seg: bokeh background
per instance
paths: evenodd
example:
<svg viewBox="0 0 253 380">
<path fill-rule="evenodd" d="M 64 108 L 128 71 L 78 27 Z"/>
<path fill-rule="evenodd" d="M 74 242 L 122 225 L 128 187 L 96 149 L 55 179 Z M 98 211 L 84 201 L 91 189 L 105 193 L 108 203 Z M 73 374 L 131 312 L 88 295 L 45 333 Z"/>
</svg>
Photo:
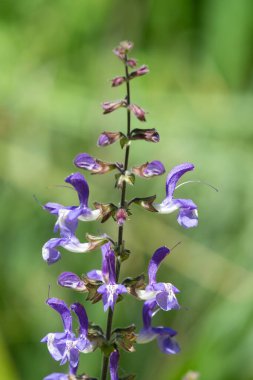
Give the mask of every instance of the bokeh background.
<svg viewBox="0 0 253 380">
<path fill-rule="evenodd" d="M 120 374 L 136 373 L 139 380 L 180 380 L 188 370 L 198 371 L 202 380 L 252 380 L 253 320 L 252 236 L 253 230 L 252 175 L 253 59 L 253 4 L 251 0 L 92 0 L 28 0 L 16 1 L 2 0 L 0 4 L 0 124 L 1 192 L 0 207 L 1 239 L 0 378 L 12 380 L 37 380 L 59 369 L 40 340 L 47 332 L 61 331 L 61 323 L 56 313 L 45 305 L 50 283 L 50 296 L 62 297 L 69 303 L 83 300 L 82 296 L 57 286 L 56 278 L 65 269 L 81 274 L 100 265 L 100 251 L 85 255 L 63 252 L 61 262 L 49 267 L 41 260 L 41 246 L 51 237 L 55 218 L 43 211 L 33 195 L 42 203 L 53 201 L 69 205 L 77 204 L 75 193 L 61 187 L 65 177 L 75 170 L 72 161 L 76 153 L 87 152 L 106 160 L 122 160 L 123 154 L 118 144 L 99 150 L 96 146 L 97 136 L 104 130 L 124 130 L 126 125 L 124 109 L 103 117 L 100 105 L 103 101 L 116 99 L 125 95 L 125 88 L 110 89 L 109 79 L 122 73 L 121 62 L 110 52 L 123 38 L 135 41 L 133 56 L 150 67 L 150 74 L 131 83 L 133 101 L 149 111 L 145 127 L 156 127 L 162 136 L 159 145 L 139 142 L 131 147 L 131 165 L 140 164 L 148 160 L 161 159 L 169 171 L 174 165 L 187 161 L 193 162 L 197 169 L 183 178 L 206 181 L 219 188 L 218 193 L 201 184 L 192 184 L 178 189 L 177 196 L 191 198 L 199 205 L 199 228 L 185 231 L 176 223 L 176 215 L 155 215 L 133 207 L 133 216 L 126 226 L 127 245 L 133 254 L 124 267 L 122 276 L 136 275 L 146 270 L 149 258 L 157 247 L 182 242 L 159 270 L 159 279 L 174 283 L 180 290 L 181 310 L 158 314 L 153 322 L 170 326 L 179 332 L 178 339 L 183 351 L 178 355 L 169 357 L 159 352 L 155 342 L 137 346 L 136 354 L 122 354 Z M 113 173 L 102 177 L 87 174 L 91 193 L 89 201 L 118 202 L 119 194 L 114 188 Z M 124 326 L 134 322 L 141 328 L 141 304 L 129 298 L 118 306 L 115 316 L 115 326 Z M 129 197 L 157 194 L 158 200 L 163 200 L 165 176 L 148 181 L 137 179 L 135 188 L 129 189 Z M 80 370 L 99 378 L 102 355 L 98 352 L 82 356 Z M 111 221 L 104 225 L 93 223 L 80 225 L 79 236 L 83 240 L 86 232 L 95 233 L 107 232 L 116 238 L 116 224 Z M 105 317 L 100 303 L 94 306 L 86 304 L 90 319 L 105 327 Z M 143 127 L 135 118 L 133 127 Z"/>
</svg>

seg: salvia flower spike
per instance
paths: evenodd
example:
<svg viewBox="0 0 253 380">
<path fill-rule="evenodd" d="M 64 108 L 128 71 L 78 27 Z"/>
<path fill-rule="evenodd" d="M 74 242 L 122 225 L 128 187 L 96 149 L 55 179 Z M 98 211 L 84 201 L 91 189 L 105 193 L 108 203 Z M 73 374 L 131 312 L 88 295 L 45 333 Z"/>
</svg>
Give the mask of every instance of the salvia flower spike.
<svg viewBox="0 0 253 380">
<path fill-rule="evenodd" d="M 61 258 L 60 247 L 70 252 L 87 253 L 83 256 L 73 257 L 73 260 L 78 260 L 85 273 L 76 274 L 70 271 L 65 271 L 58 276 L 58 285 L 76 292 L 87 294 L 86 302 L 91 304 L 100 303 L 102 312 L 108 313 L 105 329 L 89 321 L 84 305 L 74 301 L 70 307 L 62 300 L 55 298 L 48 298 L 47 305 L 57 312 L 62 320 L 63 328 L 61 332 L 47 334 L 42 340 L 46 344 L 53 359 L 62 365 L 68 362 L 68 370 L 45 375 L 44 380 L 97 380 L 87 375 L 78 373 L 79 362 L 82 354 L 91 353 L 96 349 L 101 349 L 103 356 L 101 380 L 106 380 L 109 371 L 111 380 L 132 380 L 136 377 L 131 374 L 120 377 L 121 370 L 119 363 L 122 349 L 131 353 L 135 351 L 135 343 L 146 343 L 156 340 L 159 348 L 166 355 L 176 354 L 181 350 L 175 339 L 177 332 L 170 327 L 156 326 L 153 322 L 156 313 L 180 308 L 177 298 L 179 291 L 166 277 L 165 282 L 158 281 L 157 276 L 158 269 L 162 263 L 170 254 L 170 249 L 163 245 L 156 250 L 150 260 L 148 267 L 148 280 L 146 284 L 144 273 L 131 275 L 120 282 L 120 272 L 122 263 L 127 259 L 134 260 L 124 238 L 124 229 L 132 213 L 132 204 L 134 203 L 149 211 L 166 214 L 178 211 L 177 222 L 184 228 L 196 227 L 198 223 L 197 205 L 190 199 L 175 198 L 174 194 L 181 185 L 177 184 L 181 177 L 194 169 L 194 165 L 188 162 L 175 166 L 169 173 L 166 180 L 166 197 L 161 203 L 156 203 L 156 195 L 138 195 L 130 200 L 127 199 L 127 186 L 135 184 L 135 176 L 148 179 L 165 174 L 164 164 L 158 159 L 151 161 L 143 158 L 142 163 L 129 167 L 130 151 L 131 145 L 142 144 L 142 141 L 157 143 L 161 140 L 156 128 L 131 128 L 132 114 L 140 121 L 145 122 L 147 112 L 140 106 L 132 102 L 130 88 L 133 79 L 143 76 L 149 72 L 147 65 L 141 65 L 137 68 L 137 60 L 129 56 L 134 44 L 129 41 L 123 41 L 113 51 L 123 65 L 123 71 L 111 80 L 112 87 L 126 88 L 120 100 L 107 101 L 102 104 L 103 114 L 109 114 L 120 108 L 126 109 L 126 128 L 122 131 L 105 131 L 100 133 L 97 142 L 97 147 L 107 147 L 119 141 L 124 156 L 116 162 L 108 162 L 102 158 L 96 158 L 88 152 L 78 153 L 74 159 L 74 164 L 78 169 L 87 171 L 91 174 L 103 174 L 117 171 L 112 180 L 116 182 L 115 187 L 120 194 L 118 204 L 103 200 L 94 202 L 94 210 L 88 203 L 90 193 L 87 179 L 78 171 L 69 175 L 64 181 L 76 192 L 79 202 L 75 205 L 66 206 L 51 202 L 45 204 L 44 209 L 57 217 L 53 233 L 59 233 L 58 237 L 51 238 L 43 245 L 42 254 L 44 261 L 51 265 Z M 114 309 L 120 301 L 125 301 L 130 296 L 143 303 L 142 317 L 144 326 L 136 335 L 136 328 L 131 319 L 131 312 L 127 315 L 130 319 L 127 327 L 113 328 Z M 86 233 L 86 242 L 81 242 L 76 234 L 79 224 L 85 222 L 107 222 L 110 218 L 114 220 L 118 237 L 116 241 L 106 234 L 96 236 Z M 85 272 L 85 259 L 92 260 L 93 255 L 88 253 L 101 247 L 103 267 Z M 73 317 L 77 319 L 78 327 L 77 331 L 73 331 Z M 87 230 L 90 224 L 85 223 Z"/>
</svg>

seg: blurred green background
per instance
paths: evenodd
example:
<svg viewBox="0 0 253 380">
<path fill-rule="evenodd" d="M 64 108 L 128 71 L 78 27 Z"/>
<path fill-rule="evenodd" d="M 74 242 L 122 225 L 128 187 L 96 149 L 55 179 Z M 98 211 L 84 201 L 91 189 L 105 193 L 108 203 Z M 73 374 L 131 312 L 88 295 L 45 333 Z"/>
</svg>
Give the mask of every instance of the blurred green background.
<svg viewBox="0 0 253 380">
<path fill-rule="evenodd" d="M 77 153 L 87 152 L 105 160 L 122 160 L 123 154 L 118 144 L 99 150 L 96 146 L 96 139 L 103 130 L 125 130 L 125 112 L 121 110 L 103 117 L 100 105 L 103 101 L 116 99 L 125 95 L 124 87 L 112 89 L 108 80 L 123 73 L 121 63 L 110 51 L 124 38 L 136 42 L 132 57 L 137 57 L 140 64 L 147 63 L 151 74 L 131 82 L 133 101 L 149 111 L 145 127 L 158 129 L 161 136 L 160 145 L 137 142 L 131 148 L 131 165 L 140 164 L 147 160 L 160 159 L 168 171 L 175 165 L 189 160 L 197 166 L 194 172 L 186 175 L 184 179 L 200 179 L 219 187 L 219 194 L 204 185 L 192 184 L 178 189 L 177 197 L 190 197 L 199 205 L 199 228 L 185 231 L 176 223 L 176 215 L 155 215 L 133 206 L 133 216 L 126 226 L 127 245 L 133 254 L 124 267 L 122 276 L 136 275 L 146 270 L 149 258 L 156 248 L 165 244 L 170 247 L 179 241 L 183 242 L 164 263 L 159 272 L 159 279 L 174 283 L 180 290 L 181 310 L 158 314 L 153 322 L 170 326 L 179 332 L 178 338 L 182 351 L 179 355 L 168 357 L 158 351 L 156 342 L 137 346 L 136 354 L 122 354 L 120 374 L 135 372 L 139 380 L 180 380 L 188 370 L 199 371 L 203 380 L 253 380 L 252 352 L 253 348 L 253 291 L 251 239 L 253 231 L 252 204 L 253 86 L 253 4 L 251 0 L 92 0 L 28 0 L 16 1 L 2 0 L 0 4 L 0 72 L 1 242 L 0 378 L 12 380 L 37 380 L 59 369 L 40 340 L 47 332 L 61 331 L 61 324 L 57 314 L 44 304 L 51 284 L 50 296 L 61 297 L 70 303 L 84 298 L 56 285 L 56 278 L 65 269 L 81 274 L 100 265 L 100 251 L 84 255 L 76 255 L 63 251 L 62 260 L 49 268 L 41 259 L 41 247 L 51 236 L 55 218 L 43 211 L 33 197 L 34 193 L 41 203 L 51 201 L 72 205 L 77 203 L 74 192 L 56 186 L 64 183 L 64 178 L 75 170 L 72 161 Z M 92 177 L 87 174 L 91 192 L 90 201 L 119 202 L 119 193 L 113 189 L 113 174 Z M 115 315 L 115 326 L 123 326 L 134 322 L 141 328 L 141 303 L 129 298 L 120 304 Z M 157 194 L 158 201 L 163 200 L 165 176 L 148 181 L 137 179 L 135 188 L 129 189 L 129 197 Z M 98 350 L 95 354 L 82 356 L 80 369 L 96 378 L 100 375 L 101 355 Z M 93 223 L 80 225 L 79 236 L 83 240 L 86 232 L 95 233 L 107 232 L 116 238 L 116 224 L 111 221 L 104 225 Z M 86 304 L 89 318 L 105 327 L 105 317 L 100 303 L 94 306 Z M 133 127 L 143 127 L 135 118 Z"/>
</svg>

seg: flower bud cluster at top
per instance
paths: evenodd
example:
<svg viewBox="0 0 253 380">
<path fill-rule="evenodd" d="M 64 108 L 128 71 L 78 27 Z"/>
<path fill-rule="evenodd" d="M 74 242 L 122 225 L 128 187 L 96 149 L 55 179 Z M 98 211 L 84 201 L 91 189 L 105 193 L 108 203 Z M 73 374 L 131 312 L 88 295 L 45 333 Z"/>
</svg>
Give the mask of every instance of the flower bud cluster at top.
<svg viewBox="0 0 253 380">
<path fill-rule="evenodd" d="M 45 210 L 56 216 L 54 231 L 59 233 L 59 237 L 52 238 L 45 243 L 42 249 L 43 260 L 50 264 L 56 263 L 61 257 L 59 246 L 70 252 L 83 253 L 101 249 L 102 259 L 101 268 L 92 270 L 85 274 L 68 272 L 61 273 L 57 280 L 59 285 L 87 295 L 86 301 L 93 303 L 102 302 L 104 311 L 108 313 L 106 330 L 90 322 L 83 305 L 75 302 L 69 308 L 63 300 L 55 298 L 49 298 L 46 303 L 60 315 L 63 325 L 63 331 L 46 335 L 41 341 L 46 343 L 51 356 L 62 365 L 68 362 L 69 368 L 68 373 L 54 373 L 45 377 L 44 380 L 58 380 L 93 379 L 85 374 L 77 375 L 80 354 L 92 352 L 97 349 L 102 350 L 103 356 L 101 379 L 106 380 L 109 366 L 111 380 L 119 380 L 118 367 L 121 349 L 133 353 L 135 343 L 146 343 L 156 339 L 161 351 L 166 354 L 177 354 L 180 349 L 174 338 L 177 332 L 168 327 L 153 326 L 152 317 L 160 310 L 180 309 L 177 297 L 178 289 L 170 282 L 157 282 L 156 275 L 161 262 L 169 255 L 170 249 L 164 246 L 159 247 L 154 253 L 148 266 L 148 283 L 143 275 L 129 277 L 119 282 L 120 268 L 122 262 L 130 257 L 130 253 L 123 238 L 124 225 L 132 213 L 131 208 L 132 204 L 138 205 L 148 211 L 164 214 L 178 212 L 177 221 L 184 228 L 196 227 L 198 223 L 197 207 L 192 200 L 175 198 L 174 194 L 179 180 L 184 174 L 195 169 L 192 163 L 184 163 L 175 167 L 168 173 L 165 186 L 165 199 L 160 203 L 155 203 L 156 196 L 138 197 L 126 200 L 126 186 L 134 184 L 136 176 L 146 179 L 164 174 L 165 170 L 163 163 L 157 160 L 145 162 L 129 168 L 130 141 L 142 140 L 155 143 L 159 142 L 160 137 L 156 129 L 131 129 L 131 114 L 142 122 L 146 122 L 146 112 L 138 105 L 132 103 L 130 96 L 130 81 L 146 74 L 150 71 L 145 64 L 136 69 L 137 61 L 128 55 L 134 45 L 130 41 L 123 41 L 113 52 L 122 62 L 125 70 L 124 75 L 112 78 L 112 87 L 126 84 L 126 96 L 122 99 L 102 103 L 104 115 L 124 107 L 127 112 L 127 121 L 126 132 L 105 131 L 99 135 L 97 146 L 106 147 L 118 141 L 125 154 L 124 162 L 106 162 L 87 153 L 79 153 L 73 161 L 77 168 L 86 170 L 93 174 L 104 174 L 115 170 L 115 186 L 121 193 L 119 204 L 94 202 L 94 209 L 89 206 L 89 187 L 84 175 L 79 172 L 72 173 L 64 180 L 76 191 L 79 201 L 79 205 L 67 206 L 50 202 L 44 205 Z M 137 333 L 133 324 L 123 328 L 112 329 L 113 314 L 116 303 L 128 295 L 144 302 L 142 314 L 143 328 Z M 118 234 L 117 242 L 105 234 L 98 236 L 87 234 L 85 242 L 80 242 L 75 233 L 79 222 L 99 221 L 103 223 L 112 217 L 117 224 Z M 72 322 L 73 313 L 79 322 L 78 335 L 73 331 Z M 133 379 L 134 375 L 129 375 L 123 379 Z"/>
</svg>

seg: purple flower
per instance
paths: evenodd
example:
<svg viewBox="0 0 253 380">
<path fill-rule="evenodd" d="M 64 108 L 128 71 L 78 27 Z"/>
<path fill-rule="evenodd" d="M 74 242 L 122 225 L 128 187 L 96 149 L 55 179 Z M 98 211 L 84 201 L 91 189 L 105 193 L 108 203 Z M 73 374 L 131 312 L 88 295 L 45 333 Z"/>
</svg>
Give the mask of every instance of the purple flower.
<svg viewBox="0 0 253 380">
<path fill-rule="evenodd" d="M 97 290 L 98 293 L 102 294 L 102 299 L 104 306 L 104 311 L 106 311 L 109 307 L 113 310 L 115 304 L 120 294 L 127 293 L 127 289 L 122 285 L 116 283 L 115 259 L 115 255 L 113 251 L 109 242 L 101 246 L 102 256 L 102 270 L 93 270 L 87 273 L 87 277 L 92 280 L 104 282 Z"/>
<path fill-rule="evenodd" d="M 161 204 L 154 204 L 155 209 L 159 212 L 165 214 L 170 213 L 174 211 L 179 210 L 177 220 L 180 225 L 186 228 L 196 227 L 198 224 L 198 216 L 197 207 L 195 203 L 190 199 L 175 199 L 173 196 L 176 188 L 176 184 L 183 174 L 194 169 L 194 165 L 190 163 L 184 163 L 173 168 L 167 177 L 166 184 L 166 197 Z"/>
<path fill-rule="evenodd" d="M 166 247 L 164 246 L 157 249 L 154 253 L 150 261 L 148 269 L 149 283 L 145 289 L 146 290 L 135 290 L 139 298 L 145 300 L 155 301 L 156 305 L 162 309 L 167 311 L 173 309 L 178 309 L 179 305 L 175 294 L 179 292 L 177 288 L 170 283 L 157 283 L 156 278 L 157 271 L 162 261 L 171 251 Z"/>
<path fill-rule="evenodd" d="M 109 361 L 110 363 L 110 374 L 111 380 L 118 380 L 118 368 L 119 356 L 119 352 L 116 350 L 111 353 Z"/>
<path fill-rule="evenodd" d="M 105 162 L 95 158 L 86 153 L 80 153 L 75 157 L 74 162 L 75 165 L 80 168 L 88 170 L 93 174 L 104 174 L 116 168 L 116 164 L 110 163 Z"/>
<path fill-rule="evenodd" d="M 149 163 L 150 162 L 148 162 L 140 166 L 132 168 L 132 172 L 137 175 L 142 177 L 149 178 L 160 175 L 164 174 L 165 170 L 164 165 L 159 161 L 156 160 Z"/>
<path fill-rule="evenodd" d="M 145 115 L 146 113 L 142 108 L 137 105 L 133 104 L 130 104 L 128 107 L 140 121 L 146 121 Z"/>
<path fill-rule="evenodd" d="M 77 206 L 64 206 L 60 204 L 48 202 L 43 208 L 48 211 L 52 214 L 58 215 L 58 219 L 55 225 L 54 232 L 57 232 L 60 228 L 60 232 L 63 232 L 76 229 L 77 225 L 77 219 L 84 221 L 92 221 L 97 219 L 99 215 L 98 210 L 92 210 L 88 207 L 89 189 L 88 184 L 84 177 L 81 173 L 77 172 L 72 174 L 65 179 L 65 182 L 73 186 L 74 190 L 77 192 L 80 204 Z"/>
<path fill-rule="evenodd" d="M 157 327 L 151 327 L 151 321 L 156 312 L 156 301 L 145 301 L 143 308 L 143 323 L 144 327 L 139 333 L 137 337 L 137 343 L 142 344 L 147 343 L 155 339 L 157 339 L 158 346 L 161 351 L 166 354 L 177 354 L 180 350 L 178 345 L 172 338 L 178 333 L 170 328 L 161 326 Z"/>
<path fill-rule="evenodd" d="M 44 244 L 42 251 L 43 259 L 49 264 L 54 263 L 60 259 L 60 253 L 56 248 L 60 246 L 72 252 L 86 252 L 92 249 L 92 245 L 89 243 L 80 243 L 75 234 L 78 224 L 78 220 L 85 221 L 89 221 L 96 220 L 100 214 L 100 210 L 92 210 L 88 208 L 89 187 L 83 175 L 79 173 L 74 173 L 65 179 L 66 182 L 72 185 L 78 194 L 80 203 L 79 206 L 68 206 L 66 207 L 60 204 L 54 203 L 47 203 L 44 207 L 44 209 L 58 216 L 57 221 L 54 228 L 54 232 L 60 231 L 60 238 L 53 238 Z"/>
<path fill-rule="evenodd" d="M 48 333 L 40 342 L 46 342 L 49 351 L 54 360 L 59 361 L 61 365 L 65 364 L 68 360 L 74 374 L 79 364 L 79 352 L 87 353 L 95 350 L 95 346 L 87 339 L 88 325 L 88 320 L 86 312 L 83 306 L 77 302 L 70 307 L 77 315 L 79 322 L 79 334 L 78 338 L 73 332 L 72 327 L 72 318 L 70 310 L 65 303 L 65 302 L 56 298 L 49 298 L 46 303 L 60 314 L 64 328 L 64 332 L 60 333 Z"/>
</svg>

